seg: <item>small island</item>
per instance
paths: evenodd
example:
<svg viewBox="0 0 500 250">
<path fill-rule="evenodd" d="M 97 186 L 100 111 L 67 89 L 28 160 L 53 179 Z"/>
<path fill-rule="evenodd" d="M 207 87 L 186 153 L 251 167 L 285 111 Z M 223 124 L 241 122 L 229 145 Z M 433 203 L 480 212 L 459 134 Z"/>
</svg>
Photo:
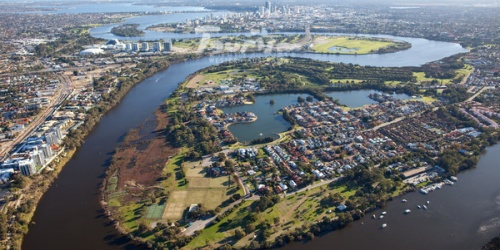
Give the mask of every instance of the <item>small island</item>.
<svg viewBox="0 0 500 250">
<path fill-rule="evenodd" d="M 111 33 L 118 36 L 127 37 L 136 37 L 145 35 L 145 32 L 141 30 L 138 29 L 139 25 L 140 24 L 124 24 L 112 28 L 111 31 Z"/>
</svg>

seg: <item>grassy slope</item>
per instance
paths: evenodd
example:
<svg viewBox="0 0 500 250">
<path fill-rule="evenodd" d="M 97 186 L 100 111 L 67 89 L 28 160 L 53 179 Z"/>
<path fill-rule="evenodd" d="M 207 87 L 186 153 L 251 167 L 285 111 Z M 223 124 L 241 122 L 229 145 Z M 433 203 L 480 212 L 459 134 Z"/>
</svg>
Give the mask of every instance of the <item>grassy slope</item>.
<svg viewBox="0 0 500 250">
<path fill-rule="evenodd" d="M 465 65 L 465 67 L 461 69 L 456 70 L 455 73 L 455 77 L 453 78 L 442 79 L 436 78 L 429 78 L 425 76 L 425 72 L 414 72 L 413 74 L 416 78 L 418 83 L 419 82 L 430 82 L 434 80 L 436 80 L 441 83 L 444 84 L 449 84 L 456 80 L 462 79 L 467 76 L 474 71 L 473 67 L 469 65 Z"/>
<path fill-rule="evenodd" d="M 325 186 L 323 188 L 319 187 L 297 194 L 292 194 L 283 199 L 276 205 L 258 214 L 258 220 L 252 224 L 257 225 L 263 222 L 270 222 L 272 225 L 275 217 L 280 219 L 279 223 L 274 226 L 275 231 L 271 238 L 278 236 L 285 230 L 292 230 L 303 225 L 312 223 L 317 220 L 321 219 L 324 215 L 332 218 L 336 217 L 335 213 L 328 213 L 328 210 L 336 210 L 333 208 L 322 208 L 319 202 L 323 197 L 330 193 L 340 193 L 346 200 L 354 194 L 356 190 L 349 190 L 344 186 L 338 186 L 331 189 Z M 207 245 L 215 246 L 224 239 L 231 237 L 235 229 L 239 228 L 243 229 L 247 222 L 243 219 L 250 213 L 248 207 L 253 203 L 250 201 L 245 201 L 245 203 L 219 222 L 201 232 L 186 248 L 190 249 L 202 247 Z M 234 238 L 231 240 L 235 247 L 243 247 L 249 244 L 252 239 L 253 233 L 251 233 L 236 242 Z"/>
<path fill-rule="evenodd" d="M 313 51 L 320 53 L 338 53 L 336 51 L 332 51 L 328 49 L 335 46 L 349 49 L 356 49 L 356 51 L 343 52 L 341 51 L 338 52 L 340 54 L 364 54 L 373 53 L 379 49 L 391 46 L 397 44 L 393 42 L 377 41 L 368 40 L 365 38 L 339 37 L 331 37 L 327 38 L 321 37 L 316 41 L 320 40 L 320 42 L 313 46 Z"/>
</svg>

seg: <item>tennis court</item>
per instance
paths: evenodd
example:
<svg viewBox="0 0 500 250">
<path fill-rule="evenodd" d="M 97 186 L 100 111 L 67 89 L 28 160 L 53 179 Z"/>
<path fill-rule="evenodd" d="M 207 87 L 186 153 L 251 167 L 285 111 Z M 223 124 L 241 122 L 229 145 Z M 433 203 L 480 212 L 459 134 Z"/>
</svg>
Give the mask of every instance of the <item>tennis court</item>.
<svg viewBox="0 0 500 250">
<path fill-rule="evenodd" d="M 165 204 L 153 204 L 147 208 L 145 218 L 150 219 L 161 219 L 163 215 L 163 213 L 165 209 Z"/>
</svg>

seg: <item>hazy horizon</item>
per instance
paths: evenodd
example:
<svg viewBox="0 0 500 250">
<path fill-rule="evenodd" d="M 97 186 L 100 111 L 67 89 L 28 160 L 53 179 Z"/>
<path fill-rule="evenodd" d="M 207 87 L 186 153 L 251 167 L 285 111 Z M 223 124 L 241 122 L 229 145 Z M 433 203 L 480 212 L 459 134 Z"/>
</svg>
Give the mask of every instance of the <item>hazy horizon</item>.
<svg viewBox="0 0 500 250">
<path fill-rule="evenodd" d="M 438 1 L 432 0 L 414 0 L 410 1 L 404 0 L 346 0 L 341 1 L 339 0 L 335 1 L 317 0 L 281 0 L 272 2 L 277 3 L 300 4 L 316 4 L 320 3 L 334 5 L 342 4 L 340 5 L 359 4 L 367 4 L 374 5 L 372 4 L 417 5 L 468 5 L 472 6 L 476 5 L 495 5 L 500 6 L 500 0 L 442 0 Z M 198 0 L 190 1 L 174 0 L 170 1 L 168 0 L 162 1 L 140 0 L 83 0 L 79 1 L 71 0 L 0 0 L 0 2 L 9 3 L 7 2 L 18 3 L 26 3 L 49 2 L 59 3 L 64 2 L 70 2 L 74 4 L 86 2 L 117 3 L 123 2 L 124 3 L 139 3 L 150 4 L 181 3 L 185 5 L 197 5 L 211 3 L 227 3 L 227 1 L 219 0 Z M 235 1 L 230 3 L 229 5 L 235 4 L 240 4 L 244 5 L 253 4 L 264 3 L 265 0 L 244 0 L 240 1 Z"/>
</svg>

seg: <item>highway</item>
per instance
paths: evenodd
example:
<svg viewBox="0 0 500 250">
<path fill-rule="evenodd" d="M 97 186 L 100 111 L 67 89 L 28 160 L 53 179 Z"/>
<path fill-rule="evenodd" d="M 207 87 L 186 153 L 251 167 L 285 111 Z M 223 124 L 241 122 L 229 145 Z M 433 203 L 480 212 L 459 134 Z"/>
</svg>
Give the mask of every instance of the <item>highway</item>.
<svg viewBox="0 0 500 250">
<path fill-rule="evenodd" d="M 60 88 L 58 92 L 49 105 L 49 107 L 42 111 L 42 113 L 38 114 L 36 118 L 21 132 L 15 137 L 12 141 L 6 142 L 6 147 L 1 150 L 0 155 L 0 160 L 3 161 L 7 158 L 9 151 L 11 151 L 15 145 L 23 141 L 27 138 L 50 116 L 51 116 L 67 97 L 70 95 L 71 91 L 70 89 L 71 81 L 67 76 L 61 75 L 57 75 L 60 82 Z"/>
</svg>

